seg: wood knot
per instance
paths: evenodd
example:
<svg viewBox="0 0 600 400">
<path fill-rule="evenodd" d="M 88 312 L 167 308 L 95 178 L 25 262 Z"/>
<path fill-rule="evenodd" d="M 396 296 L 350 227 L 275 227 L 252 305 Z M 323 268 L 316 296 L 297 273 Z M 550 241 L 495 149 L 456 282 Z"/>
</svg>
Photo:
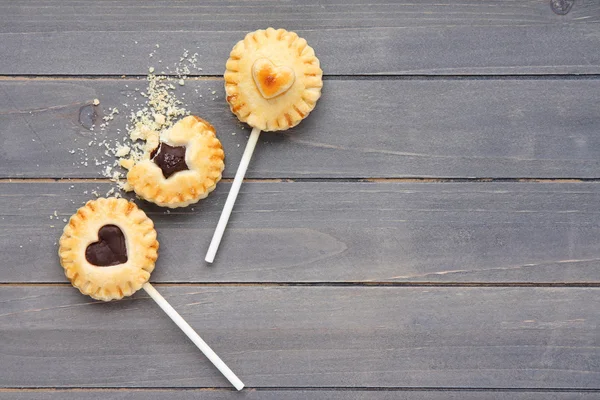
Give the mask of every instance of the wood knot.
<svg viewBox="0 0 600 400">
<path fill-rule="evenodd" d="M 101 116 L 98 111 L 98 107 L 93 105 L 85 105 L 80 108 L 79 115 L 79 121 L 82 126 L 89 130 L 95 125 L 101 122 Z"/>
<path fill-rule="evenodd" d="M 551 0 L 550 2 L 551 8 L 553 12 L 559 15 L 566 15 L 571 9 L 574 3 L 574 0 Z"/>
</svg>

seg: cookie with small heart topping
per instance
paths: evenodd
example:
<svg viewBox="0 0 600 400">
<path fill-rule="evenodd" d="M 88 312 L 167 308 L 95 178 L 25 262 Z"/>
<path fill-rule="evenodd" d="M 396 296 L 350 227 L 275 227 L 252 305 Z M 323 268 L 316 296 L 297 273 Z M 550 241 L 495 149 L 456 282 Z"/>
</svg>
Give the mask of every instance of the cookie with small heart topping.
<svg viewBox="0 0 600 400">
<path fill-rule="evenodd" d="M 142 198 L 161 206 L 170 208 L 185 207 L 206 197 L 213 191 L 221 178 L 224 167 L 224 153 L 221 143 L 216 136 L 215 128 L 207 121 L 195 116 L 187 116 L 176 123 L 169 129 L 160 134 L 160 140 L 155 149 L 146 154 L 145 159 L 138 162 L 129 171 L 127 177 L 127 184 Z"/>
<path fill-rule="evenodd" d="M 235 45 L 226 64 L 226 71 L 224 75 L 226 95 L 231 110 L 241 121 L 264 131 L 276 131 L 288 129 L 296 125 L 313 110 L 321 94 L 323 72 L 313 49 L 295 33 L 280 29 L 269 28 L 248 33 L 245 38 Z"/>
<path fill-rule="evenodd" d="M 72 216 L 65 228 L 59 242 L 59 258 L 67 277 L 80 292 L 98 300 L 109 301 L 131 295 L 138 290 L 148 281 L 158 255 L 159 245 L 153 223 L 135 204 L 124 199 L 110 198 L 101 198 L 89 201 Z"/>
</svg>

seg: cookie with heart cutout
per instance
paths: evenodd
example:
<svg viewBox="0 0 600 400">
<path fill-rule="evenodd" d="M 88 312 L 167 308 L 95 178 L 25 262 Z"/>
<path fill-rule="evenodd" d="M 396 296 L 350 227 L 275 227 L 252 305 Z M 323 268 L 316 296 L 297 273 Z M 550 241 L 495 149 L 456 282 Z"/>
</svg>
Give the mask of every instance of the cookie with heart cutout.
<svg viewBox="0 0 600 400">
<path fill-rule="evenodd" d="M 135 164 L 127 174 L 127 184 L 142 198 L 161 206 L 171 208 L 182 207 L 195 203 L 204 198 L 215 189 L 216 184 L 220 181 L 224 167 L 224 153 L 221 143 L 216 136 L 215 128 L 206 121 L 196 116 L 187 116 L 176 123 L 169 129 L 161 133 L 157 147 L 147 153 L 144 159 Z"/>
<path fill-rule="evenodd" d="M 245 38 L 235 45 L 226 64 L 226 71 L 224 75 L 226 95 L 231 110 L 241 121 L 264 131 L 276 131 L 288 129 L 296 125 L 313 110 L 321 94 L 322 82 L 322 72 L 319 61 L 314 52 L 305 39 L 301 38 L 295 33 L 280 29 L 269 28 L 248 33 Z"/>
<path fill-rule="evenodd" d="M 59 242 L 59 258 L 67 277 L 80 292 L 98 300 L 109 301 L 131 295 L 138 290 L 148 281 L 158 255 L 159 244 L 152 220 L 133 203 L 124 199 L 110 198 L 101 198 L 89 201 L 72 216 L 65 227 Z"/>
</svg>

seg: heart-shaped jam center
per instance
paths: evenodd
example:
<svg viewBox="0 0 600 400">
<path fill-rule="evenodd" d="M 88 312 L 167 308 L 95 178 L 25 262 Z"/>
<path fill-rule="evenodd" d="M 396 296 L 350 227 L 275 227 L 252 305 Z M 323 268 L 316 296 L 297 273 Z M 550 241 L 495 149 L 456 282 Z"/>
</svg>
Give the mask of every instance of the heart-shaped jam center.
<svg viewBox="0 0 600 400">
<path fill-rule="evenodd" d="M 295 83 L 295 74 L 293 69 L 287 66 L 275 66 L 269 59 L 262 58 L 255 61 L 252 67 L 252 76 L 257 87 L 262 96 L 266 99 L 270 99 L 285 93 Z"/>
<path fill-rule="evenodd" d="M 88 262 L 93 265 L 101 267 L 112 266 L 126 263 L 128 259 L 125 237 L 120 228 L 115 225 L 103 225 L 98 232 L 99 241 L 90 244 L 86 249 L 85 255 Z"/>
<path fill-rule="evenodd" d="M 158 148 L 152 152 L 151 157 L 155 164 L 161 168 L 163 175 L 166 179 L 177 172 L 183 171 L 189 169 L 185 161 L 186 147 L 184 146 L 171 146 L 163 142 L 161 142 Z"/>
</svg>

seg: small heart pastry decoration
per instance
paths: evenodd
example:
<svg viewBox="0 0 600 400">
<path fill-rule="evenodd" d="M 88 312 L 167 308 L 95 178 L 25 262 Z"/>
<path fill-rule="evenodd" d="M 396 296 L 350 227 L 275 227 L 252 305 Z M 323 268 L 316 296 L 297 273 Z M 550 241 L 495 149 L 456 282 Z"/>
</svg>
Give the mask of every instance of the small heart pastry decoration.
<svg viewBox="0 0 600 400">
<path fill-rule="evenodd" d="M 101 267 L 112 266 L 122 264 L 127 262 L 127 251 L 125 237 L 121 229 L 115 225 L 104 225 L 99 229 L 98 234 L 99 241 L 89 244 L 85 252 L 86 259 L 90 264 Z"/>
<path fill-rule="evenodd" d="M 252 76 L 257 87 L 262 96 L 266 99 L 270 99 L 278 96 L 284 93 L 291 88 L 295 81 L 295 74 L 293 69 L 287 66 L 276 66 L 269 60 L 265 58 L 262 58 L 255 61 L 252 67 Z"/>
</svg>

